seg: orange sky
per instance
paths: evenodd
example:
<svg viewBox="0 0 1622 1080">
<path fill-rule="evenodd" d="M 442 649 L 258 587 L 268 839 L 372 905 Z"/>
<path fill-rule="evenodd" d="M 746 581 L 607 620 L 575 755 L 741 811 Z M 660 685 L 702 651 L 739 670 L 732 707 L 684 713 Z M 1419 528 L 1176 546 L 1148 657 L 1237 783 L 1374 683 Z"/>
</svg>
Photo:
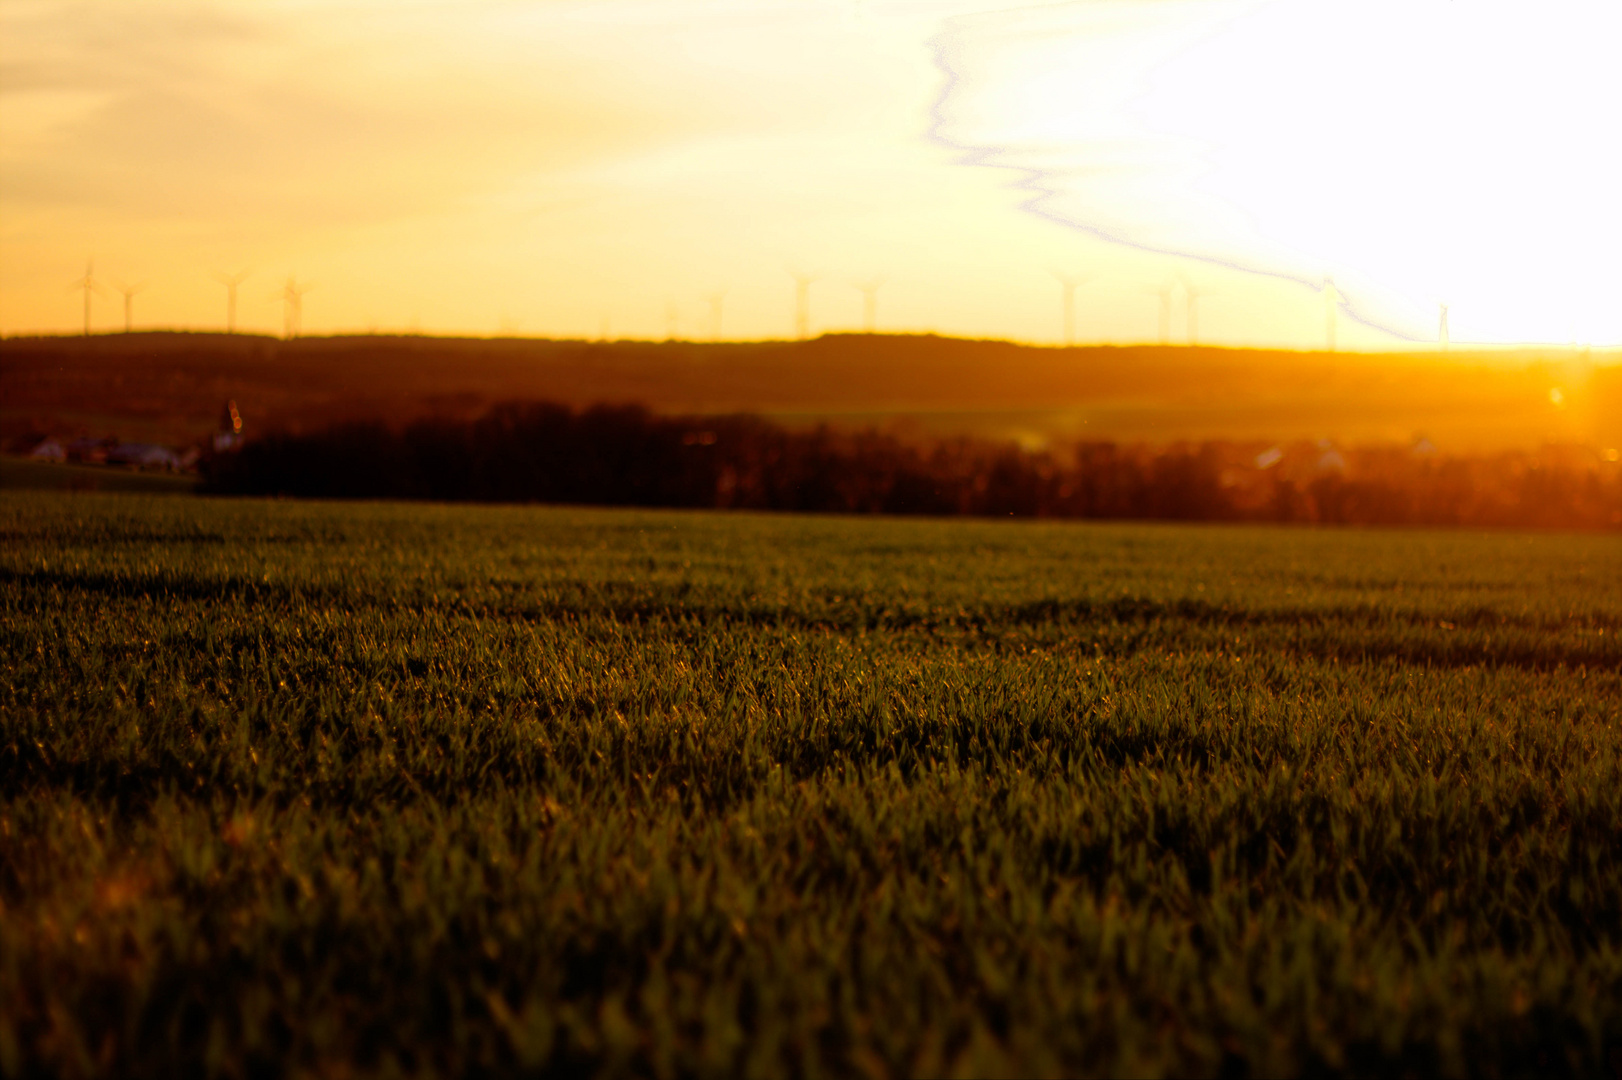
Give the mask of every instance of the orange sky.
<svg viewBox="0 0 1622 1080">
<path fill-rule="evenodd" d="M 1049 4 L 905 0 L 257 0 L 241 2 L 6 0 L 0 17 L 0 332 L 78 330 L 82 304 L 69 285 L 95 257 L 94 326 L 122 327 L 120 284 L 147 283 L 132 301 L 137 326 L 220 327 L 226 294 L 212 272 L 252 269 L 240 292 L 241 327 L 280 331 L 279 287 L 291 275 L 316 286 L 304 299 L 304 332 L 380 329 L 571 336 L 710 337 L 718 294 L 724 337 L 786 337 L 794 331 L 794 270 L 811 275 L 811 332 L 861 328 L 865 311 L 855 282 L 879 278 L 877 327 L 1052 342 L 1062 335 L 1059 274 L 1087 278 L 1076 293 L 1076 338 L 1085 341 L 1156 341 L 1165 309 L 1170 340 L 1320 347 L 1332 328 L 1340 348 L 1435 342 L 1444 301 L 1454 341 L 1622 343 L 1622 212 L 1616 198 L 1619 6 L 1613 3 L 1490 4 L 1447 0 L 1101 0 Z"/>
</svg>

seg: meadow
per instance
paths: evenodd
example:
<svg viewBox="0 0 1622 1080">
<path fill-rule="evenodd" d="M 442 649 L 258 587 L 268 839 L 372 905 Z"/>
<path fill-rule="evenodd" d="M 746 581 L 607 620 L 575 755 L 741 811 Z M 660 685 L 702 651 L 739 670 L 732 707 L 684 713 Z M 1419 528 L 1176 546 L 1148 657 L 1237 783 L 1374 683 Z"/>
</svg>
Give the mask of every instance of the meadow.
<svg viewBox="0 0 1622 1080">
<path fill-rule="evenodd" d="M 268 501 L 9 490 L 0 506 L 0 1072 L 8 1076 L 793 1075 L 1605 1074 L 1622 1063 L 1622 543 L 1603 535 L 816 517 L 737 513 Z"/>
</svg>

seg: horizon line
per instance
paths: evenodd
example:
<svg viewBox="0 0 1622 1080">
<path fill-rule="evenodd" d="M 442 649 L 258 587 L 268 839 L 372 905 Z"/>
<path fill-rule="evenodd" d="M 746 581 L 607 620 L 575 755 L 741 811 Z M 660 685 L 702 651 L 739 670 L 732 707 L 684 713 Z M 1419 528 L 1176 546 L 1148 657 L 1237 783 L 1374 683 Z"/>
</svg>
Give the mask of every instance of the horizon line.
<svg viewBox="0 0 1622 1080">
<path fill-rule="evenodd" d="M 1063 351 L 1110 349 L 1154 349 L 1186 351 L 1241 351 L 1333 356 L 1380 356 L 1403 355 L 1442 357 L 1454 354 L 1495 353 L 1536 350 L 1570 353 L 1622 353 L 1622 343 L 1486 342 L 1452 340 L 1445 349 L 1438 343 L 1395 341 L 1390 348 L 1342 348 L 1332 349 L 1282 345 L 1140 341 L 1098 341 L 1067 344 L 1007 337 L 958 335 L 929 330 L 868 331 L 859 329 L 828 329 L 811 338 L 777 337 L 748 338 L 630 337 L 553 336 L 542 334 L 488 333 L 416 330 L 348 329 L 287 337 L 268 331 L 234 331 L 212 328 L 154 326 L 129 330 L 115 329 L 96 330 L 87 335 L 79 331 L 0 331 L 0 341 L 61 339 L 65 341 L 157 335 L 188 335 L 259 340 L 286 343 L 304 340 L 329 340 L 367 338 L 413 338 L 449 341 L 520 342 L 596 345 L 673 345 L 711 347 L 809 344 L 827 338 L 904 338 L 1002 344 L 1023 348 Z"/>
</svg>

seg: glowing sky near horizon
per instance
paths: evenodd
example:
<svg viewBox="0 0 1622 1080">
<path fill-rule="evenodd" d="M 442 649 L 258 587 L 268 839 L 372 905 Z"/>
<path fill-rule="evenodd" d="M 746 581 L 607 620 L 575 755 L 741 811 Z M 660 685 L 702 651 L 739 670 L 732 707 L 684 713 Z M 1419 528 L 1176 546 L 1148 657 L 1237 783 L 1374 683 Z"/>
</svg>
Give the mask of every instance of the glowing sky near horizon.
<svg viewBox="0 0 1622 1080">
<path fill-rule="evenodd" d="M 1176 282 L 1171 339 L 1186 340 L 1191 286 L 1201 341 L 1317 347 L 1326 339 L 1325 277 L 1335 280 L 1341 348 L 1434 341 L 1442 301 L 1456 341 L 1622 343 L 1616 131 L 1622 72 L 1609 58 L 1622 17 L 1615 3 L 1466 3 L 1461 0 L 1094 0 L 1048 4 L 918 0 L 257 0 L 250 2 L 7 0 L 0 20 L 0 331 L 77 330 L 80 300 L 68 289 L 90 255 L 109 291 L 94 302 L 98 330 L 122 325 L 118 282 L 148 282 L 134 300 L 136 324 L 209 328 L 224 322 L 224 290 L 210 274 L 249 268 L 238 319 L 246 329 L 280 328 L 279 284 L 291 274 L 317 285 L 305 300 L 305 332 L 390 329 L 573 336 L 709 337 L 714 295 L 720 294 L 725 337 L 784 337 L 793 330 L 793 269 L 812 274 L 812 330 L 858 329 L 864 312 L 855 282 L 881 276 L 879 328 L 1051 341 L 1060 334 L 1058 272 L 1079 276 L 1077 337 L 1094 342 L 1155 340 L 1165 285 Z"/>
</svg>

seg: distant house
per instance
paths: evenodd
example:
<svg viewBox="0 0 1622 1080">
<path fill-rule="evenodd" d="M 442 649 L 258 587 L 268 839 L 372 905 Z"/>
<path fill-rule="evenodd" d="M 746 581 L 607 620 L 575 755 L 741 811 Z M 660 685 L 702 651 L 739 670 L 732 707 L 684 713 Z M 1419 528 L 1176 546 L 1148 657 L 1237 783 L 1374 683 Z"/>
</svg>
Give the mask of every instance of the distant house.
<svg viewBox="0 0 1622 1080">
<path fill-rule="evenodd" d="M 107 452 L 106 463 L 114 465 L 122 465 L 147 470 L 177 471 L 180 467 L 180 458 L 169 448 L 157 445 L 140 443 L 120 443 Z"/>
<path fill-rule="evenodd" d="M 32 449 L 28 455 L 32 460 L 62 463 L 67 460 L 67 452 L 65 447 L 57 440 L 53 438 L 46 438 Z"/>
<path fill-rule="evenodd" d="M 170 471 L 180 471 L 180 460 L 178 455 L 168 447 L 158 446 L 150 446 L 142 453 L 136 463 L 138 468 L 144 469 Z"/>
<path fill-rule="evenodd" d="M 108 461 L 109 444 L 104 441 L 87 438 L 80 438 L 68 443 L 65 449 L 69 461 L 85 464 L 104 464 Z"/>
<path fill-rule="evenodd" d="M 1317 472 L 1344 472 L 1347 467 L 1347 460 L 1337 447 L 1328 439 L 1322 439 L 1317 443 L 1317 447 L 1320 452 L 1315 464 Z"/>
</svg>

